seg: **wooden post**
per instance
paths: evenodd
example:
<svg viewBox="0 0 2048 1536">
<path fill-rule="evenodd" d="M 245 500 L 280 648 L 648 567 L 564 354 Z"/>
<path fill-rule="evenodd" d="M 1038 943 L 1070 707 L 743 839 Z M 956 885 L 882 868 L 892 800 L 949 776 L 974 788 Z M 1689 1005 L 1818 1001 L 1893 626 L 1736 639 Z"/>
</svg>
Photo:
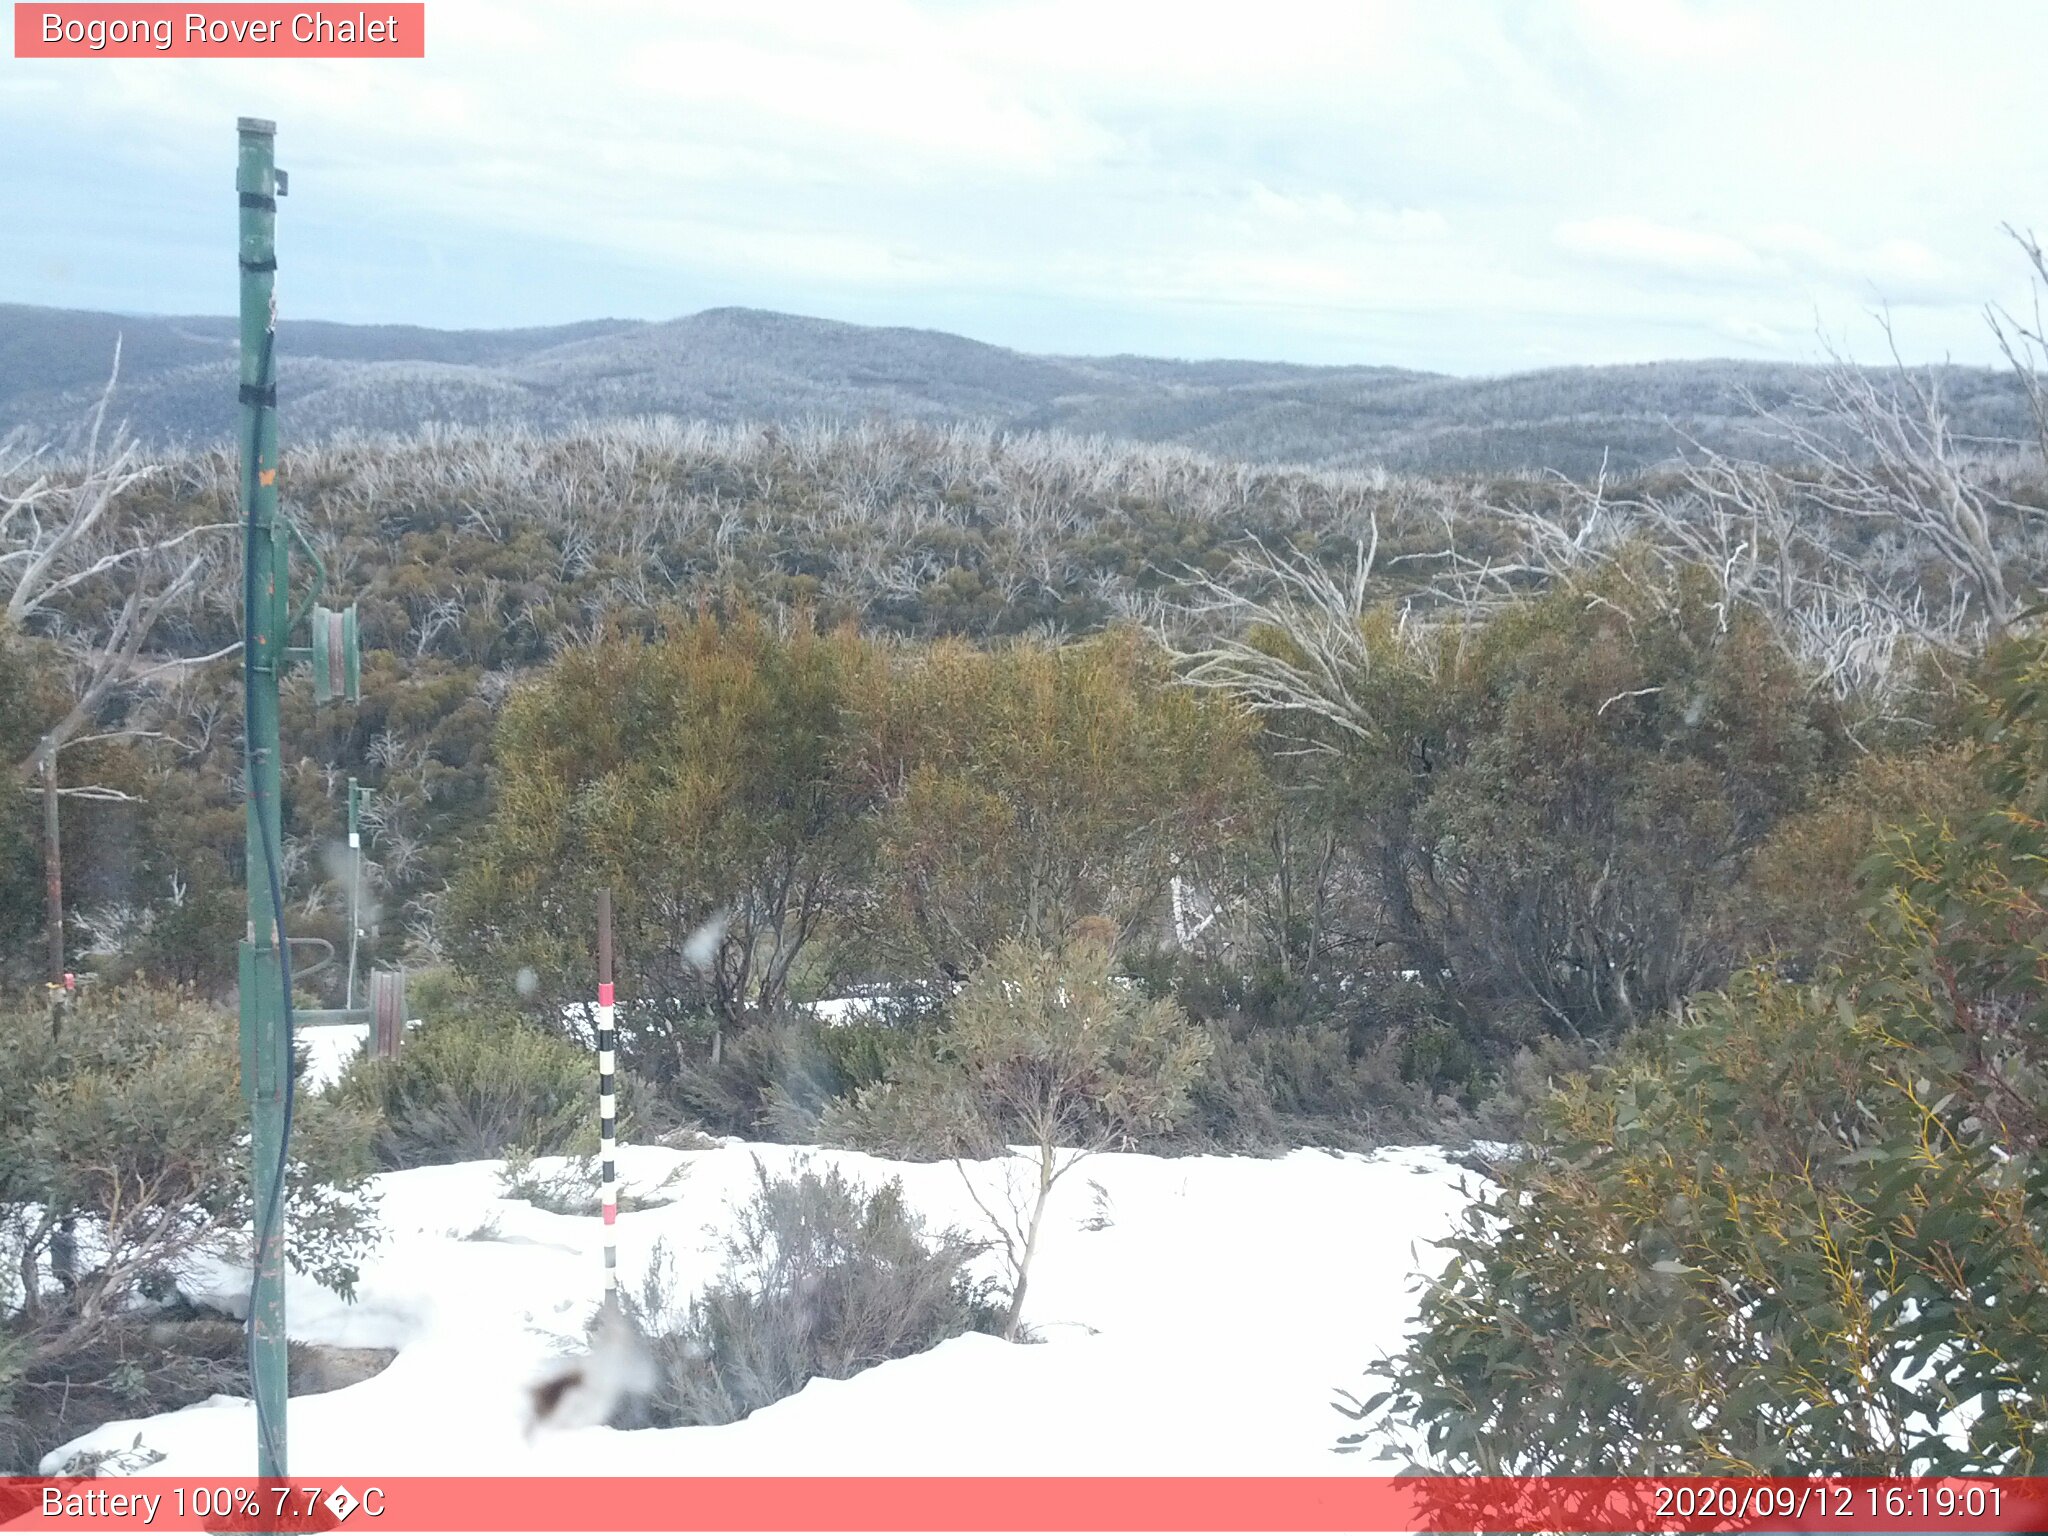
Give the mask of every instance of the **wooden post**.
<svg viewBox="0 0 2048 1536">
<path fill-rule="evenodd" d="M 402 1046 L 405 1023 L 404 971 L 374 971 L 371 977 L 371 998 L 372 1020 L 371 1047 L 373 1056 L 384 1058 L 396 1056 Z"/>
<path fill-rule="evenodd" d="M 40 755 L 46 895 L 46 927 L 48 982 L 52 987 L 63 988 L 65 973 L 65 948 L 57 756 L 59 747 L 54 739 L 45 737 Z"/>
</svg>

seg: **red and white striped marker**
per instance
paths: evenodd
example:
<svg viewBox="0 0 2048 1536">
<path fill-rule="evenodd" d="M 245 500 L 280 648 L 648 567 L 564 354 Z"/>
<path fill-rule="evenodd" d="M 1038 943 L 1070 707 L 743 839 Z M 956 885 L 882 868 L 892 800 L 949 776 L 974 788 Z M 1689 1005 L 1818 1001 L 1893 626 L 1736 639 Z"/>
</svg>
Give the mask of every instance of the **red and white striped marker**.
<svg viewBox="0 0 2048 1536">
<path fill-rule="evenodd" d="M 598 892 L 599 950 L 599 975 L 596 1036 L 599 1076 L 599 1113 L 602 1217 L 606 1228 L 604 1251 L 607 1301 L 617 1300 L 618 1284 L 615 1232 L 618 1198 L 616 1163 L 615 1020 L 610 889 L 606 887 Z"/>
</svg>

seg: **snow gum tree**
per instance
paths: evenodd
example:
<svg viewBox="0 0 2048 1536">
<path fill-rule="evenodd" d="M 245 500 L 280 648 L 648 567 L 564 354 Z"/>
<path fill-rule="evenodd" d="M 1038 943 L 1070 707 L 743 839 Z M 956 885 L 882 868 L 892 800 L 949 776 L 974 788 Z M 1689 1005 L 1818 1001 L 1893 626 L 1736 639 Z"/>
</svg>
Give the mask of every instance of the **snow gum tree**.
<svg viewBox="0 0 2048 1536">
<path fill-rule="evenodd" d="M 989 652 L 954 642 L 900 653 L 853 707 L 862 715 L 865 768 L 876 793 L 882 898 L 879 935 L 928 977 L 961 976 L 988 960 L 1007 938 L 1050 947 L 1083 917 L 1106 918 L 1125 941 L 1142 946 L 1149 924 L 1163 934 L 1174 875 L 1210 878 L 1223 851 L 1248 833 L 1257 777 L 1250 716 L 1228 701 L 1172 687 L 1169 658 L 1148 636 L 1127 628 L 1072 645 L 1020 644 Z"/>
<path fill-rule="evenodd" d="M 499 736 L 500 804 L 488 836 L 453 891 L 454 958 L 470 973 L 499 987 L 530 968 L 542 1001 L 573 1002 L 588 994 L 588 931 L 597 886 L 617 889 L 622 993 L 681 1016 L 709 1014 L 724 1027 L 781 1005 L 797 960 L 825 929 L 828 913 L 846 924 L 866 901 L 864 793 L 848 767 L 851 718 L 841 705 L 847 674 L 865 664 L 867 648 L 850 630 L 823 635 L 800 615 L 781 628 L 751 611 L 724 622 L 708 613 L 673 624 L 653 641 L 615 631 L 565 653 L 541 679 L 509 702 Z M 629 1028 L 628 1056 L 658 1074 L 681 1064 L 671 1051 L 638 1052 Z"/>
</svg>

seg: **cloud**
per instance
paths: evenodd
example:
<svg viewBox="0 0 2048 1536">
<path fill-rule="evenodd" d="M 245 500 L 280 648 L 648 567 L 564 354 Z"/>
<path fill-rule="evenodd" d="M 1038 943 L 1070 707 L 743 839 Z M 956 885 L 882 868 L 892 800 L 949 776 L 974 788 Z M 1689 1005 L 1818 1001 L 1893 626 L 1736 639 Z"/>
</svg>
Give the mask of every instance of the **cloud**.
<svg viewBox="0 0 2048 1536">
<path fill-rule="evenodd" d="M 1254 226 L 1278 226 L 1293 235 L 1304 233 L 1404 242 L 1441 240 L 1450 233 L 1451 223 L 1439 209 L 1372 206 L 1337 192 L 1282 193 L 1262 184 L 1254 184 L 1247 195 L 1243 216 Z"/>
<path fill-rule="evenodd" d="M 1918 240 L 1893 236 L 1854 246 L 1800 223 L 1773 224 L 1738 235 L 1668 224 L 1632 214 L 1568 221 L 1557 226 L 1552 237 L 1560 249 L 1600 261 L 1705 285 L 1728 284 L 1775 289 L 1788 295 L 1820 285 L 1859 291 L 1895 302 L 1971 302 L 1971 295 L 1957 266 Z"/>
<path fill-rule="evenodd" d="M 1789 224 L 1760 229 L 1754 239 L 1758 249 L 1777 259 L 1789 271 L 1868 287 L 1897 302 L 1931 297 L 1968 303 L 1971 296 L 1956 266 L 1918 240 L 1892 236 L 1854 248 L 1808 226 Z"/>
<path fill-rule="evenodd" d="M 1685 4 L 1680 0 L 1576 0 L 1571 8 L 1582 34 L 1598 46 L 1643 59 L 1692 67 L 1753 59 L 1775 42 L 1769 18 L 1755 9 L 1732 5 L 1702 6 Z"/>
<path fill-rule="evenodd" d="M 1764 262 L 1750 246 L 1724 235 L 1682 228 L 1635 216 L 1609 216 L 1566 222 L 1556 227 L 1553 238 L 1562 249 L 1576 254 L 1688 277 L 1748 276 L 1762 270 Z"/>
<path fill-rule="evenodd" d="M 1722 319 L 1717 326 L 1721 334 L 1750 346 L 1772 354 L 1782 354 L 1791 339 L 1778 329 L 1748 316 L 1730 316 Z"/>
<path fill-rule="evenodd" d="M 2048 142 L 2014 130 L 2034 109 L 2028 60 L 2048 54 L 2048 7 L 1984 0 L 1980 29 L 1908 5 L 1582 0 L 1567 4 L 1193 0 L 1170 11 L 1139 0 L 693 0 L 687 7 L 593 0 L 570 11 L 535 0 L 436 0 L 423 62 L 14 61 L 0 107 L 13 217 L 0 227 L 0 298 L 193 313 L 233 302 L 217 204 L 237 113 L 277 116 L 294 181 L 288 255 L 295 313 L 482 326 L 640 313 L 659 318 L 716 302 L 954 326 L 996 341 L 1067 352 L 1163 343 L 1172 350 L 1487 367 L 1544 356 L 1651 357 L 1747 346 L 1798 356 L 1815 327 L 1850 325 L 1879 299 L 1914 309 L 1912 334 L 1958 356 L 1986 356 L 1979 304 L 2017 296 L 2001 222 L 2048 224 Z"/>
</svg>

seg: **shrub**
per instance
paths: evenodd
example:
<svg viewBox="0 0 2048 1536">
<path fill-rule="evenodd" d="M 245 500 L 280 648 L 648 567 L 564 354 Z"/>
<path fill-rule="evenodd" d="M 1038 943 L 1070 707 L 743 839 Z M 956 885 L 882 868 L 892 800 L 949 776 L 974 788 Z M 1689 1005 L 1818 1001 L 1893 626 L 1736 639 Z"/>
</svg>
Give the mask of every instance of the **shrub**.
<svg viewBox="0 0 2048 1536">
<path fill-rule="evenodd" d="M 538 1005 L 551 1008 L 588 996 L 589 919 L 596 887 L 615 888 L 620 990 L 671 1023 L 708 1013 L 725 1029 L 784 1002 L 791 973 L 832 911 L 858 905 L 867 886 L 870 834 L 844 697 L 849 678 L 872 664 L 871 647 L 850 629 L 822 633 L 803 615 L 782 626 L 741 602 L 728 623 L 709 612 L 670 618 L 652 641 L 615 625 L 560 655 L 507 703 L 496 741 L 498 806 L 449 895 L 451 952 L 468 975 L 502 982 L 531 967 Z M 677 1057 L 628 1037 L 623 1062 L 663 1078 Z M 698 935 L 722 913 L 723 925 L 708 946 Z"/>
<path fill-rule="evenodd" d="M 36 1471 L 38 1438 L 23 1414 L 23 1375 L 33 1356 L 29 1342 L 0 1327 L 0 1475 L 26 1475 Z"/>
<path fill-rule="evenodd" d="M 863 751 L 878 803 L 877 939 L 901 957 L 907 972 L 935 988 L 988 962 L 1004 939 L 1055 945 L 1076 922 L 1093 917 L 1115 932 L 1137 934 L 1160 918 L 1176 871 L 1204 864 L 1232 845 L 1257 782 L 1250 716 L 1227 701 L 1174 685 L 1167 654 L 1135 627 L 1067 645 L 1022 644 L 986 651 L 951 642 L 892 654 L 889 666 L 865 675 L 869 691 L 855 700 L 863 721 Z"/>
<path fill-rule="evenodd" d="M 518 1148 L 536 1155 L 565 1154 L 595 1148 L 597 1070 L 593 1054 L 558 1036 L 545 1034 L 511 1011 L 474 1006 L 427 1022 L 409 1036 L 401 1053 L 389 1059 L 359 1057 L 351 1063 L 334 1090 L 339 1101 L 381 1114 L 375 1152 L 387 1168 L 498 1157 Z"/>
<path fill-rule="evenodd" d="M 1540 1154 L 1501 1171 L 1502 1188 L 1478 1202 L 1422 1306 L 1422 1330 L 1388 1370 L 1395 1385 L 1382 1405 L 1425 1427 L 1424 1455 L 1453 1471 L 2024 1474 L 2040 1470 L 2039 1427 L 2048 1416 L 2048 1115 L 2048 907 L 2040 895 L 2048 825 L 2048 646 L 2011 647 L 1990 665 L 1975 721 L 1974 790 L 1991 809 L 1974 817 L 1945 813 L 1879 839 L 1867 935 L 1843 973 L 1800 987 L 1760 969 L 1689 1005 L 1668 1038 L 1636 1040 L 1613 1067 L 1578 1082 L 1548 1105 Z"/>
<path fill-rule="evenodd" d="M 1973 818 L 1986 808 L 1983 786 L 1968 770 L 1968 750 L 1954 746 L 1907 755 L 1864 758 L 1817 806 L 1782 821 L 1759 848 L 1746 877 L 1742 924 L 1745 947 L 1791 974 L 1809 976 L 1853 957 L 1863 936 L 1863 923 L 1843 921 L 1858 908 L 1858 872 L 1884 827 L 1925 817 Z"/>
<path fill-rule="evenodd" d="M 542 1210 L 561 1215 L 596 1216 L 602 1212 L 597 1159 L 590 1155 L 568 1158 L 562 1166 L 546 1172 L 536 1169 L 534 1157 L 521 1149 L 508 1154 L 499 1176 L 502 1198 L 524 1202 Z M 624 1212 L 648 1209 L 673 1202 L 676 1187 L 687 1174 L 687 1165 L 680 1165 L 658 1184 L 646 1189 L 623 1186 L 618 1190 L 617 1209 Z"/>
<path fill-rule="evenodd" d="M 1384 971 L 1354 976 L 1283 976 L 1270 965 L 1243 977 L 1214 962 L 1178 965 L 1147 983 L 1155 991 L 1172 990 L 1211 1037 L 1211 1052 L 1189 1090 L 1190 1112 L 1171 1136 L 1149 1138 L 1151 1145 L 1245 1152 L 1313 1146 L 1363 1150 L 1398 1142 L 1458 1142 L 1477 1136 L 1520 1136 L 1523 1111 L 1548 1073 L 1567 1063 L 1583 1071 L 1593 1054 L 1587 1044 L 1547 1040 L 1501 1060 L 1489 1060 L 1458 1025 L 1433 1014 L 1428 989 Z"/>
<path fill-rule="evenodd" d="M 88 1402 L 109 1403 L 99 1389 L 123 1392 L 132 1412 L 177 1406 L 217 1390 L 213 1377 L 136 1338 L 135 1309 L 174 1296 L 180 1270 L 200 1255 L 244 1255 L 253 1205 L 236 1025 L 230 1016 L 183 993 L 136 987 L 82 993 L 55 1019 L 43 999 L 0 1006 L 0 1301 L 0 1441 L 0 1453 L 18 1461 L 24 1445 L 47 1446 Z M 299 1100 L 286 1186 L 289 1216 L 287 1256 L 293 1267 L 349 1297 L 358 1262 L 372 1240 L 371 1203 L 361 1186 L 370 1169 L 370 1117 L 308 1095 Z M 89 1267 L 60 1263 L 58 1252 L 66 1236 Z"/>
<path fill-rule="evenodd" d="M 50 1450 L 115 1419 L 143 1416 L 200 1403 L 216 1394 L 248 1395 L 248 1344 L 242 1327 L 224 1318 L 211 1327 L 156 1324 L 129 1318 L 112 1318 L 90 1338 L 33 1347 L 21 1339 L 15 1381 L 5 1382 L 7 1339 L 0 1333 L 0 1475 L 33 1475 Z"/>
<path fill-rule="evenodd" d="M 717 1133 L 784 1142 L 807 1143 L 819 1139 L 822 1117 L 832 1104 L 886 1078 L 908 1035 L 890 1026 L 864 1023 L 829 1025 L 808 1014 L 785 1013 L 752 1025 L 728 1041 L 719 1062 L 697 1061 L 676 1072 L 670 1091 L 676 1103 Z"/>
<path fill-rule="evenodd" d="M 659 1370 L 650 1416 L 662 1426 L 730 1423 L 798 1390 L 815 1377 L 843 1379 L 882 1361 L 916 1354 L 965 1331 L 992 1331 L 998 1315 L 987 1284 L 968 1272 L 981 1247 L 951 1230 L 928 1236 L 920 1218 L 905 1205 L 898 1180 L 870 1192 L 833 1167 L 821 1173 L 804 1163 L 789 1177 L 774 1177 L 756 1160 L 759 1188 L 750 1204 L 739 1210 L 720 1278 L 678 1315 L 670 1272 L 660 1249 L 633 1312 L 636 1325 L 652 1342 Z"/>
<path fill-rule="evenodd" d="M 1312 1146 L 1366 1149 L 1397 1139 L 1446 1140 L 1456 1138 L 1464 1117 L 1456 1105 L 1399 1076 L 1399 1046 L 1391 1040 L 1358 1052 L 1347 1031 L 1331 1026 L 1248 1027 L 1236 1020 L 1209 1024 L 1209 1055 L 1189 1088 L 1189 1111 L 1177 1138 L 1182 1144 L 1230 1150 L 1262 1150 Z"/>
<path fill-rule="evenodd" d="M 1016 1336 L 1049 1194 L 1060 1178 L 1091 1152 L 1131 1147 L 1140 1136 L 1172 1130 L 1188 1113 L 1190 1088 L 1211 1046 L 1171 999 L 1148 999 L 1113 973 L 1112 952 L 1100 930 L 1087 929 L 1052 950 L 1008 940 L 962 990 L 929 1052 L 909 1058 L 897 1080 L 863 1090 L 835 1125 L 868 1143 L 932 1155 L 1000 1157 L 1021 1141 L 1034 1164 L 1036 1195 L 1012 1199 L 1009 1221 L 982 1207 L 996 1228 L 1014 1282 L 1004 1332 Z"/>
<path fill-rule="evenodd" d="M 1393 1371 L 1397 1411 L 1425 1427 L 1425 1457 L 1450 1470 L 1490 1473 L 1779 1473 L 2020 1472 L 2026 1424 L 2048 1410 L 2048 1299 L 2029 1278 L 2043 1261 L 2042 1208 L 1984 1147 L 1942 1132 L 1926 1147 L 1911 1085 L 1925 1062 L 1901 1046 L 1883 1019 L 1858 1012 L 1845 998 L 1752 975 L 1696 1006 L 1672 1036 L 1570 1090 L 1550 1107 L 1543 1156 L 1501 1169 L 1502 1186 L 1469 1211 L 1445 1274 L 1425 1295 L 1422 1331 Z M 1963 1445 L 1951 1448 L 1936 1427 L 1956 1413 L 1973 1422 Z"/>
<path fill-rule="evenodd" d="M 1782 653 L 1760 615 L 1719 602 L 1719 588 L 1701 570 L 1666 568 L 1640 551 L 1473 620 L 1410 624 L 1391 603 L 1370 608 L 1299 566 L 1252 561 L 1273 583 L 1270 598 L 1218 601 L 1244 622 L 1242 635 L 1186 657 L 1191 682 L 1225 688 L 1261 711 L 1266 765 L 1278 802 L 1268 808 L 1266 846 L 1249 866 L 1264 888 L 1256 922 L 1269 965 L 1294 979 L 1347 977 L 1363 989 L 1405 972 L 1443 1029 L 1411 1031 L 1403 1075 L 1470 1103 L 1479 1080 L 1518 1050 L 1550 1035 L 1610 1041 L 1726 975 L 1738 957 L 1733 890 L 1757 844 L 1843 754 L 1832 711 Z"/>
</svg>

